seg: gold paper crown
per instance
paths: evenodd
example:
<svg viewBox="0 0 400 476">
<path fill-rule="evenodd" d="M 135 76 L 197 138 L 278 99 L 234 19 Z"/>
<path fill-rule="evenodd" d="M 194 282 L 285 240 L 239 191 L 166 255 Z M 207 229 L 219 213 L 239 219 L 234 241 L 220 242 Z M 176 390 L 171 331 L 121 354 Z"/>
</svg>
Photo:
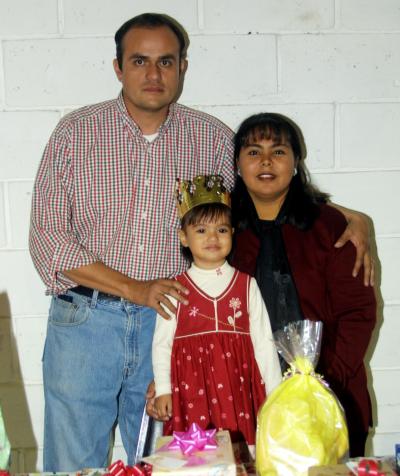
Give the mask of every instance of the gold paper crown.
<svg viewBox="0 0 400 476">
<path fill-rule="evenodd" d="M 189 211 L 193 208 L 199 205 L 215 203 L 223 204 L 229 207 L 231 206 L 230 195 L 226 190 L 223 184 L 223 177 L 216 175 L 198 175 L 192 180 L 183 180 L 177 179 L 176 186 L 176 195 L 179 217 L 182 218 Z"/>
</svg>

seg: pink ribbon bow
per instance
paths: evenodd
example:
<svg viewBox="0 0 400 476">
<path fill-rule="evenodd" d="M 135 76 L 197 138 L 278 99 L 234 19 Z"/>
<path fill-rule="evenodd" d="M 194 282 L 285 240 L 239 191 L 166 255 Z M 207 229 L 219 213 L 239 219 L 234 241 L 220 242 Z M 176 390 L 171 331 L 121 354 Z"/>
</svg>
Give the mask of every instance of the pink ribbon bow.
<svg viewBox="0 0 400 476">
<path fill-rule="evenodd" d="M 166 445 L 166 449 L 173 450 L 180 449 L 184 455 L 190 455 L 195 451 L 208 450 L 212 450 L 217 448 L 216 438 L 215 440 L 216 429 L 208 430 L 203 430 L 195 423 L 192 424 L 187 432 L 173 432 L 173 439 L 170 443 Z"/>
</svg>

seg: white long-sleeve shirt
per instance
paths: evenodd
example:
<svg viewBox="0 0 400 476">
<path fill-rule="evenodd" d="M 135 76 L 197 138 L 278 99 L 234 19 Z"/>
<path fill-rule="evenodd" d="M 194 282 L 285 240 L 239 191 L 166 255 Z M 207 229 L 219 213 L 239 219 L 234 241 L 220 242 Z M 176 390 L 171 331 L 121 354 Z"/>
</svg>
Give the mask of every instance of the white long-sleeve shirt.
<svg viewBox="0 0 400 476">
<path fill-rule="evenodd" d="M 279 361 L 273 338 L 268 314 L 261 294 L 255 279 L 251 277 L 249 293 L 249 312 L 250 334 L 257 363 L 262 377 L 265 383 L 268 394 L 280 383 L 282 376 Z M 171 355 L 174 336 L 176 328 L 176 316 L 171 314 L 171 319 L 167 320 L 158 315 L 153 341 L 152 354 L 153 368 L 156 392 L 156 396 L 171 393 Z M 217 297 L 227 288 L 236 270 L 226 262 L 220 268 L 211 270 L 202 269 L 193 264 L 187 272 L 196 285 L 211 297 Z"/>
</svg>

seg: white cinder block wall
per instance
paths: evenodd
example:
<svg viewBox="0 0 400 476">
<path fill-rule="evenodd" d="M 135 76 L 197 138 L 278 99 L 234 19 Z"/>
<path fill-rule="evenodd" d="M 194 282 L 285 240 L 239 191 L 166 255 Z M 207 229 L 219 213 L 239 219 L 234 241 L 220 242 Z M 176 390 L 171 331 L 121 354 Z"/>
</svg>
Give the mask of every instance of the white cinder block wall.
<svg viewBox="0 0 400 476">
<path fill-rule="evenodd" d="M 400 4 L 398 0 L 238 0 L 55 0 L 0 0 L 0 399 L 13 449 L 12 469 L 19 472 L 41 468 L 43 425 L 41 357 L 45 333 L 48 299 L 29 258 L 27 238 L 32 185 L 41 154 L 50 133 L 62 115 L 74 108 L 116 96 L 120 88 L 112 69 L 114 51 L 113 34 L 123 21 L 143 11 L 165 12 L 177 18 L 190 32 L 189 68 L 181 101 L 215 115 L 234 128 L 250 113 L 266 110 L 279 111 L 293 117 L 302 128 L 308 145 L 308 164 L 321 187 L 332 193 L 334 201 L 365 212 L 373 218 L 380 265 L 378 282 L 382 305 L 379 326 L 369 359 L 376 425 L 371 437 L 370 451 L 376 454 L 391 454 L 395 442 L 400 442 L 400 288 L 397 281 L 400 264 L 400 58 Z M 117 435 L 114 459 L 122 454 L 120 439 Z"/>
</svg>

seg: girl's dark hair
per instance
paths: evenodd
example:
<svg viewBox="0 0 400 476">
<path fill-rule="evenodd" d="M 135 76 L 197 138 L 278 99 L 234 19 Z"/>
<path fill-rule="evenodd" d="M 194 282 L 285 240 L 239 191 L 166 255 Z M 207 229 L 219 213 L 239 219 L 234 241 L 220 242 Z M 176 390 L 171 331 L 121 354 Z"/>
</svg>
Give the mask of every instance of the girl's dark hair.
<svg viewBox="0 0 400 476">
<path fill-rule="evenodd" d="M 144 13 L 134 17 L 123 24 L 118 30 L 115 35 L 116 51 L 116 56 L 119 67 L 122 71 L 123 45 L 123 40 L 127 32 L 135 28 L 152 28 L 167 27 L 174 33 L 178 40 L 180 47 L 180 59 L 185 59 L 188 46 L 189 46 L 189 38 L 187 33 L 183 26 L 173 18 L 165 14 L 153 13 Z"/>
<path fill-rule="evenodd" d="M 277 143 L 288 142 L 292 149 L 296 160 L 297 173 L 291 181 L 286 201 L 286 222 L 291 224 L 300 229 L 307 229 L 312 225 L 319 212 L 318 204 L 325 203 L 329 200 L 329 194 L 319 191 L 311 182 L 309 173 L 304 162 L 306 157 L 306 147 L 301 130 L 294 121 L 281 114 L 273 113 L 262 113 L 251 116 L 242 122 L 234 138 L 234 154 L 236 168 L 241 149 L 254 141 L 265 139 L 272 140 Z M 239 229 L 247 228 L 250 224 L 251 217 L 254 213 L 254 207 L 243 180 L 238 176 L 232 195 L 232 203 L 234 226 Z"/>
<path fill-rule="evenodd" d="M 181 220 L 181 228 L 184 232 L 188 225 L 195 225 L 202 223 L 214 222 L 221 218 L 226 218 L 227 222 L 231 225 L 232 217 L 231 208 L 226 205 L 219 203 L 210 203 L 208 204 L 198 205 L 187 212 Z M 182 253 L 185 258 L 192 262 L 193 258 L 190 248 L 181 246 Z"/>
</svg>

